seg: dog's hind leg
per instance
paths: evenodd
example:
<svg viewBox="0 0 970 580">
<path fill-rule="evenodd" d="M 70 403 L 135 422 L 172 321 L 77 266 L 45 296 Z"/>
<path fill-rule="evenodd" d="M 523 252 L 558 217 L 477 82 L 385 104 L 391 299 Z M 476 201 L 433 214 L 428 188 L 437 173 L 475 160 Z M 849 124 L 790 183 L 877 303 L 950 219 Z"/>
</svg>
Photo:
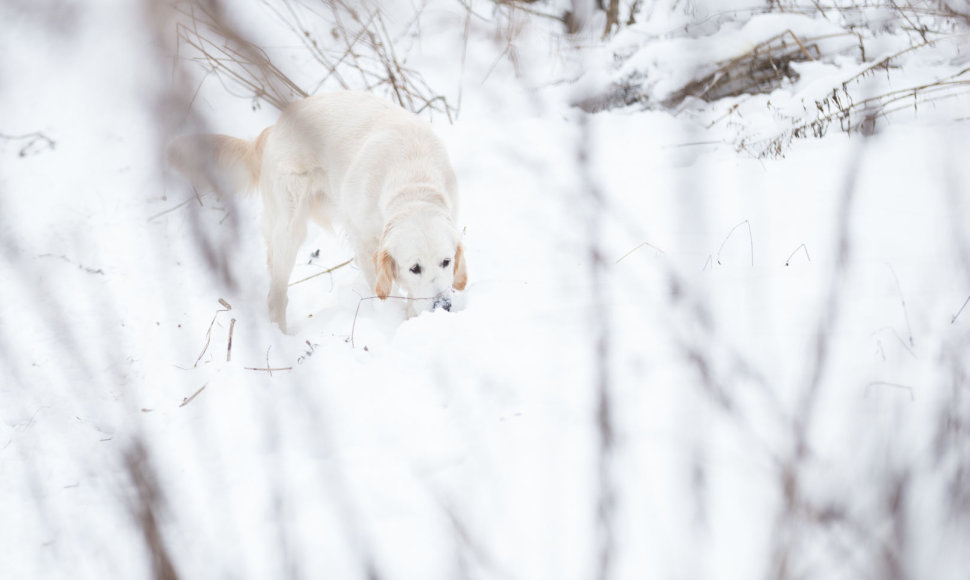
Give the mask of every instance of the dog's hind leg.
<svg viewBox="0 0 970 580">
<path fill-rule="evenodd" d="M 287 292 L 290 276 L 294 266 L 297 252 L 305 238 L 307 229 L 307 219 L 306 198 L 292 187 L 300 187 L 302 179 L 288 180 L 287 186 L 279 190 L 283 195 L 283 199 L 264 199 L 263 232 L 267 246 L 267 259 L 270 276 L 270 285 L 267 301 L 270 320 L 278 325 L 283 332 L 287 333 L 286 308 L 288 303 Z"/>
</svg>

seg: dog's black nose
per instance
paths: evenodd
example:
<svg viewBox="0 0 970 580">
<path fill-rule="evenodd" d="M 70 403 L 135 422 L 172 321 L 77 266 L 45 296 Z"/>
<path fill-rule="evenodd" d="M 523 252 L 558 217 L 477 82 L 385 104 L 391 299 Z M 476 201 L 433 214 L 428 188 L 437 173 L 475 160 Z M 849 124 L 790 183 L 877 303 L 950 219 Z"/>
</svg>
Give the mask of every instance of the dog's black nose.
<svg viewBox="0 0 970 580">
<path fill-rule="evenodd" d="M 432 310 L 437 310 L 435 309 L 441 308 L 446 311 L 450 312 L 452 305 L 450 298 L 444 296 L 440 296 L 436 298 L 433 304 Z"/>
</svg>

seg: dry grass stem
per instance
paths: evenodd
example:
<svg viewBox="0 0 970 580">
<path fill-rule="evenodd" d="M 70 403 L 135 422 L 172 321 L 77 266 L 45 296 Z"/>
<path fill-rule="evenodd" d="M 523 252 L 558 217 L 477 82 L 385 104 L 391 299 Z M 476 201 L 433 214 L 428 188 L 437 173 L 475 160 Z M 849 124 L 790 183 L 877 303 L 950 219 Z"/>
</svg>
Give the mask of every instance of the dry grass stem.
<svg viewBox="0 0 970 580">
<path fill-rule="evenodd" d="M 871 336 L 875 336 L 882 333 L 889 333 L 909 354 L 915 358 L 918 358 L 916 354 L 913 350 L 910 344 L 907 343 L 895 328 L 887 326 L 876 330 L 871 333 Z"/>
<path fill-rule="evenodd" d="M 970 302 L 970 296 L 968 296 L 964 303 L 958 311 L 951 319 L 951 324 L 954 324 L 958 318 Z"/>
<path fill-rule="evenodd" d="M 328 269 L 311 275 L 298 281 L 292 282 L 288 285 L 291 287 L 295 285 L 312 279 L 324 275 L 329 274 L 340 268 L 344 267 L 352 263 L 353 259 L 351 258 L 339 264 Z"/>
<path fill-rule="evenodd" d="M 849 89 L 848 81 L 839 88 L 833 89 L 831 95 L 815 103 L 818 113 L 817 119 L 798 124 L 776 136 L 762 142 L 754 148 L 757 157 L 769 157 L 782 155 L 786 146 L 794 139 L 812 136 L 819 138 L 824 136 L 831 125 L 837 122 L 841 131 L 848 133 L 858 133 L 871 134 L 875 129 L 876 121 L 906 110 L 918 111 L 920 107 L 956 98 L 967 98 L 970 94 L 970 67 L 948 77 L 932 82 L 890 90 L 878 95 L 856 100 Z M 875 67 L 871 67 L 863 74 L 874 74 Z M 747 147 L 743 143 L 740 148 Z"/>
<path fill-rule="evenodd" d="M 913 334 L 909 319 L 908 310 L 898 277 L 894 269 L 892 266 L 888 266 L 893 277 L 898 294 L 899 294 L 900 302 L 903 312 L 907 328 L 909 347 L 915 347 Z"/>
<path fill-rule="evenodd" d="M 184 407 L 194 400 L 207 386 L 207 384 L 205 384 L 201 387 L 190 396 L 184 399 L 182 403 L 178 406 L 181 408 Z"/>
<path fill-rule="evenodd" d="M 788 267 L 790 264 L 792 259 L 799 250 L 802 250 L 808 262 L 811 262 L 810 256 L 808 252 L 805 244 L 803 243 L 798 246 L 789 256 L 785 262 L 785 266 Z"/>
<path fill-rule="evenodd" d="M 231 310 L 231 306 L 224 300 L 220 298 L 219 302 L 224 308 L 216 310 L 205 335 L 205 342 L 203 348 L 192 367 L 193 368 L 197 367 L 202 357 L 204 356 L 208 349 L 211 341 L 211 335 L 213 327 L 220 313 Z"/>
<path fill-rule="evenodd" d="M 722 264 L 720 256 L 724 246 L 734 233 L 738 229 L 742 226 L 747 226 L 749 241 L 750 265 L 754 267 L 753 236 L 750 223 L 747 219 L 734 226 L 724 239 L 719 247 L 715 258 L 718 265 Z"/>
</svg>

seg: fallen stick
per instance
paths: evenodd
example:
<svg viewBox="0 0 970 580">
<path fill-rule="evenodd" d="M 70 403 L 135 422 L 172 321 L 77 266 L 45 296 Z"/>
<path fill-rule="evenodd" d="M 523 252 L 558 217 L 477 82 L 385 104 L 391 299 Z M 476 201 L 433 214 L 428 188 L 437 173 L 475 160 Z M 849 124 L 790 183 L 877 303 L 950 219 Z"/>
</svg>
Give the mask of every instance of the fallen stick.
<svg viewBox="0 0 970 580">
<path fill-rule="evenodd" d="M 231 362 L 231 354 L 234 326 L 236 322 L 236 318 L 232 318 L 230 323 L 228 339 L 227 345 L 227 349 L 226 362 Z"/>
<path fill-rule="evenodd" d="M 292 365 L 287 367 L 266 367 L 262 368 L 252 367 L 244 367 L 245 370 L 254 371 L 258 371 L 267 372 L 271 373 L 275 371 L 293 371 Z"/>
</svg>

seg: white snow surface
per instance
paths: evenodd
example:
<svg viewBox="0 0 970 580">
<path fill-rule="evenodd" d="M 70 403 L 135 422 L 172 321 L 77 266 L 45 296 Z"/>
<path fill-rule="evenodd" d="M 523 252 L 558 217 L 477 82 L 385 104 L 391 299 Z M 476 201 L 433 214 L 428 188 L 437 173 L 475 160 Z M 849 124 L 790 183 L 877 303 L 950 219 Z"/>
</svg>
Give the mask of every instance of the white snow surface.
<svg viewBox="0 0 970 580">
<path fill-rule="evenodd" d="M 138 4 L 106 1 L 63 5 L 54 29 L 24 3 L 0 8 L 7 29 L 0 40 L 0 433 L 0 578 L 158 578 L 144 530 L 150 518 L 180 578 L 582 579 L 587 578 L 965 578 L 970 566 L 970 443 L 970 308 L 960 311 L 970 292 L 970 171 L 967 115 L 905 113 L 887 118 L 870 138 L 836 132 L 792 142 L 782 158 L 759 159 L 736 147 L 738 133 L 765 134 L 781 127 L 781 108 L 798 109 L 827 77 L 847 75 L 859 62 L 805 63 L 799 84 L 743 101 L 741 119 L 712 125 L 734 102 L 684 114 L 629 109 L 587 115 L 569 105 L 602 70 L 572 85 L 580 55 L 559 53 L 541 30 L 524 30 L 515 67 L 476 16 L 465 57 L 460 5 L 432 12 L 411 62 L 462 107 L 455 123 L 433 116 L 459 175 L 470 281 L 456 312 L 426 313 L 406 321 L 402 303 L 374 301 L 351 265 L 291 287 L 288 337 L 268 322 L 259 198 L 198 197 L 161 167 L 163 143 L 178 128 L 157 126 L 172 63 L 156 53 L 162 40 L 142 31 Z M 257 110 L 209 78 L 192 106 L 217 131 L 252 138 L 277 115 L 267 104 Z M 311 229 L 292 279 L 300 280 L 352 257 L 339 237 Z M 707 42 L 770 36 L 796 20 L 737 23 Z M 256 5 L 245 12 L 250 27 L 266 26 L 265 37 L 285 36 Z M 652 61 L 674 71 L 682 61 L 655 47 Z M 916 82 L 931 72 L 917 64 L 894 77 Z M 54 140 L 48 143 L 15 137 L 37 131 Z M 939 74 L 952 73 L 953 55 L 946 51 Z M 611 433 L 604 445 L 603 394 Z M 594 50 L 585 65 L 606 66 Z"/>
</svg>

